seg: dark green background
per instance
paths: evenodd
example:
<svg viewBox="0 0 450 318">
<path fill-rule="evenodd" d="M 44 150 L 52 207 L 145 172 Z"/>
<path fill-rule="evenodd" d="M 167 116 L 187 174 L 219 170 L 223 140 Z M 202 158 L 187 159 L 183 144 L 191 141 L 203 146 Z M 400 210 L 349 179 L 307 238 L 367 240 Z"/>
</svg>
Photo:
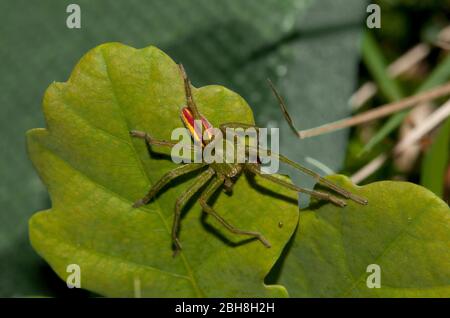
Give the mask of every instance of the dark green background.
<svg viewBox="0 0 450 318">
<path fill-rule="evenodd" d="M 111 1 L 1 0 L 0 5 L 0 63 L 0 110 L 0 152 L 0 296 L 64 295 L 75 293 L 64 286 L 29 246 L 27 234 L 27 220 L 35 211 L 49 208 L 51 203 L 45 190 L 26 155 L 25 133 L 28 129 L 45 126 L 41 108 L 41 99 L 46 88 L 52 81 L 65 81 L 76 63 L 85 52 L 103 42 L 118 41 L 138 48 L 153 45 L 159 47 L 187 68 L 194 85 L 223 84 L 241 94 L 253 108 L 257 123 L 262 126 L 271 125 L 281 128 L 281 152 L 302 163 L 305 155 L 319 160 L 335 170 L 339 170 L 344 159 L 347 140 L 347 131 L 302 141 L 296 139 L 285 124 L 265 81 L 270 76 L 284 95 L 297 125 L 304 129 L 346 116 L 349 112 L 347 101 L 355 86 L 359 53 L 359 37 L 365 13 L 366 1 L 356 0 L 155 0 Z M 74 2 L 81 6 L 82 29 L 67 29 L 66 24 L 66 6 Z M 312 182 L 296 176 L 293 180 L 299 184 L 311 186 Z"/>
</svg>

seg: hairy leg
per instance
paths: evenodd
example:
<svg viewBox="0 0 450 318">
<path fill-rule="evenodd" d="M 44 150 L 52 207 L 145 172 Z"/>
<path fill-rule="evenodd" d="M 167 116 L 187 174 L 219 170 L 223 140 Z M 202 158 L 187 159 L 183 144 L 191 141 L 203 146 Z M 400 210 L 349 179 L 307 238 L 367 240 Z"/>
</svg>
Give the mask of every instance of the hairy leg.
<svg viewBox="0 0 450 318">
<path fill-rule="evenodd" d="M 338 193 L 346 198 L 350 199 L 357 203 L 364 205 L 368 204 L 368 200 L 364 198 L 354 194 L 339 186 L 323 177 L 317 173 L 299 164 L 280 154 L 273 153 L 269 150 L 266 150 L 268 155 L 274 155 L 278 157 L 280 161 L 285 163 L 308 175 L 312 177 L 320 184 Z"/>
<path fill-rule="evenodd" d="M 282 113 L 289 126 L 296 136 L 299 136 L 298 130 L 297 130 L 289 113 L 287 110 L 287 108 L 283 98 L 279 93 L 270 79 L 268 79 L 268 83 L 274 95 L 277 99 Z"/>
<path fill-rule="evenodd" d="M 312 177 L 320 184 L 329 188 L 339 194 L 360 204 L 365 205 L 368 203 L 367 199 L 363 198 L 348 191 L 328 180 L 324 178 L 320 175 L 312 170 L 305 167 L 299 164 L 280 154 L 271 151 L 266 149 L 258 148 L 258 152 L 259 150 L 265 151 L 269 155 L 273 155 L 277 157 L 280 161 L 285 163 L 302 172 Z M 223 123 L 225 124 L 220 125 L 220 128 L 224 133 L 226 128 L 251 128 L 260 129 L 254 125 L 248 124 L 235 122 Z"/>
<path fill-rule="evenodd" d="M 152 137 L 147 133 L 143 131 L 133 130 L 129 132 L 132 137 L 140 138 L 145 140 L 147 144 L 151 145 L 164 146 L 172 147 L 176 145 L 176 143 L 171 141 L 156 139 Z"/>
<path fill-rule="evenodd" d="M 328 193 L 302 188 L 287 182 L 276 177 L 272 175 L 266 174 L 262 174 L 257 165 L 251 164 L 245 164 L 245 168 L 249 171 L 264 178 L 294 191 L 308 194 L 312 196 L 320 199 L 329 201 L 339 206 L 343 207 L 347 206 L 345 202 L 332 195 Z"/>
<path fill-rule="evenodd" d="M 365 205 L 368 203 L 368 200 L 359 196 L 355 195 L 348 191 L 340 187 L 311 170 L 296 163 L 285 157 L 281 155 L 278 155 L 281 161 L 292 166 L 297 169 L 304 173 L 309 175 L 316 179 L 320 184 L 329 188 L 345 197 L 350 199 L 360 204 Z M 300 136 L 287 109 L 287 107 L 283 98 L 277 90 L 272 82 L 268 80 L 269 85 L 280 106 L 282 113 L 294 134 Z"/>
<path fill-rule="evenodd" d="M 195 120 L 200 120 L 201 118 L 200 114 L 196 105 L 194 101 L 191 89 L 191 84 L 189 79 L 182 64 L 178 64 L 183 78 L 185 91 L 186 100 L 187 106 L 191 112 Z"/>
<path fill-rule="evenodd" d="M 253 128 L 257 131 L 259 131 L 260 128 L 252 124 L 249 124 L 237 122 L 228 122 L 220 124 L 219 128 L 222 132 L 224 135 L 226 132 L 226 128 L 242 128 L 244 129 L 249 128 Z"/>
<path fill-rule="evenodd" d="M 152 186 L 146 196 L 139 200 L 134 203 L 133 207 L 137 208 L 146 204 L 166 185 L 171 181 L 176 178 L 182 175 L 192 172 L 201 168 L 205 166 L 205 164 L 199 164 L 193 163 L 191 164 L 187 164 L 179 166 L 168 172 L 157 182 Z"/>
<path fill-rule="evenodd" d="M 181 251 L 181 245 L 178 238 L 178 233 L 180 225 L 180 221 L 181 213 L 183 208 L 192 196 L 209 181 L 214 174 L 215 173 L 213 169 L 209 168 L 201 174 L 196 178 L 194 183 L 184 192 L 181 195 L 176 201 L 172 229 L 172 240 L 175 247 L 174 257 L 180 249 Z"/>
<path fill-rule="evenodd" d="M 263 245 L 267 247 L 271 247 L 270 243 L 265 239 L 261 233 L 252 231 L 248 231 L 239 229 L 232 225 L 216 212 L 207 202 L 210 198 L 216 191 L 224 182 L 224 176 L 218 177 L 208 186 L 200 197 L 199 202 L 203 209 L 206 213 L 212 216 L 228 230 L 234 234 L 243 235 L 254 237 L 261 241 Z"/>
</svg>

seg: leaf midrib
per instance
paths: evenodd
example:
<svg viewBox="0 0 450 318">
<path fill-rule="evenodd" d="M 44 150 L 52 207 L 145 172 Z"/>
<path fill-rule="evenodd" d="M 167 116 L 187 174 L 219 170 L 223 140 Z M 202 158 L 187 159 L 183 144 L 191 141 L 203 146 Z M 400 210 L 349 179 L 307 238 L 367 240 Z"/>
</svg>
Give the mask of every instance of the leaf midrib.
<svg viewBox="0 0 450 318">
<path fill-rule="evenodd" d="M 107 78 L 109 81 L 116 105 L 120 115 L 123 120 L 128 131 L 132 130 L 128 121 L 125 115 L 121 104 L 117 96 L 117 93 L 115 89 L 114 84 L 110 75 L 109 68 L 106 57 L 103 50 L 100 49 L 101 54 L 104 64 Z M 183 251 L 179 252 L 179 257 L 181 257 L 182 261 L 189 276 L 194 290 L 199 297 L 204 297 L 204 296 L 197 283 L 195 276 L 189 263 Z M 145 168 L 132 142 L 131 136 L 129 136 L 129 140 L 134 155 L 143 175 L 147 180 L 149 184 L 153 184 L 148 173 Z M 157 213 L 167 232 L 170 236 L 170 230 L 166 222 L 161 213 L 161 207 L 158 201 L 155 201 L 158 206 Z"/>
<path fill-rule="evenodd" d="M 84 250 L 90 254 L 94 254 L 99 255 L 103 257 L 110 258 L 118 261 L 119 262 L 130 264 L 139 267 L 147 268 L 147 269 L 168 275 L 176 278 L 189 280 L 192 279 L 188 276 L 182 275 L 172 272 L 161 269 L 147 264 L 124 259 L 119 256 L 109 254 L 93 249 L 88 248 L 85 246 L 80 246 L 73 243 L 69 241 L 62 241 L 62 245 L 63 244 L 75 247 L 73 248 Z M 56 242 L 57 244 L 61 244 L 61 241 L 50 236 L 49 235 L 48 240 Z"/>
</svg>

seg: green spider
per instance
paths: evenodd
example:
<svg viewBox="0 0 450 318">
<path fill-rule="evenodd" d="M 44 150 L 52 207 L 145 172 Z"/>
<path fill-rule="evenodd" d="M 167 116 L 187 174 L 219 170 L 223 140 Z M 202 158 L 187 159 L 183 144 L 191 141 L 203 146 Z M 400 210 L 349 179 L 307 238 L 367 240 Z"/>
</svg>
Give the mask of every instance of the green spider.
<svg viewBox="0 0 450 318">
<path fill-rule="evenodd" d="M 215 211 L 208 201 L 217 190 L 223 186 L 225 191 L 230 191 L 241 173 L 245 170 L 298 193 L 304 193 L 323 200 L 329 201 L 341 207 L 346 206 L 346 202 L 328 193 L 299 187 L 270 174 L 262 174 L 260 163 L 191 163 L 183 164 L 168 172 L 157 182 L 153 185 L 145 196 L 134 203 L 133 207 L 137 208 L 150 202 L 160 190 L 177 177 L 196 171 L 204 170 L 196 178 L 195 182 L 176 200 L 175 204 L 172 231 L 172 238 L 175 256 L 181 250 L 181 246 L 178 236 L 180 224 L 181 211 L 189 200 L 208 183 L 208 185 L 199 197 L 198 201 L 204 212 L 212 216 L 228 230 L 236 235 L 244 235 L 256 238 L 266 247 L 272 247 L 267 239 L 259 232 L 243 230 L 238 228 L 231 224 Z M 211 128 L 209 122 L 199 113 L 191 92 L 191 84 L 181 63 L 179 68 L 184 81 L 185 93 L 187 107 L 182 108 L 181 119 L 190 132 L 193 139 L 198 138 L 193 127 L 193 120 L 200 120 L 205 129 Z M 314 178 L 320 184 L 334 191 L 344 197 L 363 205 L 369 203 L 366 199 L 358 196 L 342 188 L 309 169 L 279 154 L 275 154 L 269 150 L 264 150 L 270 155 L 274 155 L 281 161 Z M 131 136 L 144 139 L 149 146 L 154 145 L 172 147 L 177 144 L 171 141 L 154 139 L 146 132 L 134 130 L 130 132 Z M 235 122 L 228 122 L 220 125 L 220 129 L 225 136 L 227 128 L 259 128 L 253 125 Z M 279 102 L 285 117 L 291 126 L 292 122 L 288 114 L 282 98 L 271 83 L 269 83 Z"/>
</svg>

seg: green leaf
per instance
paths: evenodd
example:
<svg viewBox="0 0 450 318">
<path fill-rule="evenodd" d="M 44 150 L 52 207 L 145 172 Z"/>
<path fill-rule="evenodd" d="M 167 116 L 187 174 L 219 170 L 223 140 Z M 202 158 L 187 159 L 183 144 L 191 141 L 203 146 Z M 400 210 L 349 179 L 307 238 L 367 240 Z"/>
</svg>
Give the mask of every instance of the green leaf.
<svg viewBox="0 0 450 318">
<path fill-rule="evenodd" d="M 443 198 L 445 175 L 449 159 L 450 133 L 450 119 L 447 120 L 439 129 L 439 131 L 435 138 L 434 142 L 425 154 L 422 162 L 421 177 L 421 184 L 433 192 L 439 197 Z"/>
<path fill-rule="evenodd" d="M 106 296 L 134 296 L 137 283 L 140 296 L 177 297 L 287 296 L 282 286 L 265 286 L 263 280 L 294 231 L 299 216 L 295 196 L 278 198 L 282 189 L 278 186 L 256 179 L 257 187 L 252 185 L 253 181 L 241 175 L 231 196 L 219 195 L 213 207 L 224 217 L 240 228 L 262 232 L 272 245 L 269 250 L 258 241 L 251 241 L 231 235 L 216 222 L 204 217 L 198 204 L 193 204 L 182 220 L 181 239 L 184 249 L 178 257 L 172 257 L 170 227 L 176 198 L 195 181 L 194 177 L 168 189 L 152 203 L 140 209 L 132 209 L 132 203 L 144 195 L 152 184 L 176 166 L 170 159 L 170 149 L 157 148 L 159 155 L 150 155 L 143 141 L 130 138 L 129 129 L 146 130 L 156 138 L 169 139 L 174 128 L 183 127 L 178 114 L 185 101 L 183 84 L 177 65 L 161 51 L 153 47 L 138 50 L 119 44 L 104 44 L 87 53 L 73 71 L 68 83 L 53 83 L 47 90 L 44 100 L 44 112 L 48 128 L 31 130 L 28 134 L 28 148 L 31 159 L 50 192 L 53 209 L 35 214 L 30 221 L 30 236 L 33 247 L 51 266 L 62 279 L 67 279 L 66 267 L 72 263 L 81 266 L 81 287 Z M 215 126 L 228 121 L 253 122 L 251 110 L 240 96 L 221 86 L 208 86 L 194 90 L 194 96 L 200 110 Z"/>
<path fill-rule="evenodd" d="M 280 284 L 285 285 L 291 297 L 450 297 L 450 291 L 450 210 L 444 202 L 424 188 L 411 183 L 386 181 L 378 182 L 361 187 L 354 186 L 348 179 L 342 176 L 333 176 L 333 179 L 353 192 L 369 199 L 368 206 L 361 206 L 350 202 L 346 208 L 337 208 L 329 204 L 317 205 L 301 212 L 299 226 L 293 243 L 286 252 L 287 256 L 282 264 L 280 272 L 272 273 Z M 381 288 L 367 288 L 366 281 L 371 273 L 366 268 L 371 264 L 378 264 L 381 269 Z"/>
</svg>

